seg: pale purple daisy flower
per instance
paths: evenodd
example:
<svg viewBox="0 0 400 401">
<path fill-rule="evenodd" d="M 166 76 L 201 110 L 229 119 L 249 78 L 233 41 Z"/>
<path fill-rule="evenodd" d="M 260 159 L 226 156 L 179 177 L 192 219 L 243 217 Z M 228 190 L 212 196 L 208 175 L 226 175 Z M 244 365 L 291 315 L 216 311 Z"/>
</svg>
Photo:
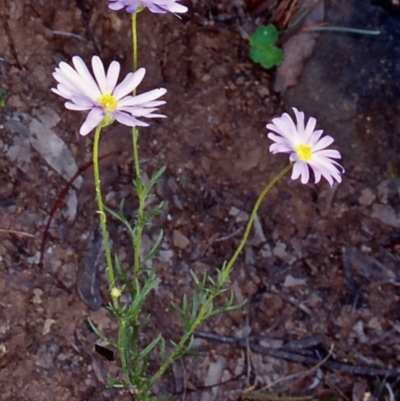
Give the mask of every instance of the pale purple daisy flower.
<svg viewBox="0 0 400 401">
<path fill-rule="evenodd" d="M 74 68 L 62 61 L 52 75 L 58 83 L 57 88 L 52 88 L 53 92 L 68 100 L 65 104 L 66 109 L 84 111 L 89 110 L 87 117 L 80 129 L 80 135 L 86 135 L 102 122 L 104 117 L 108 116 L 127 126 L 149 126 L 145 122 L 138 120 L 137 117 L 151 118 L 156 117 L 165 117 L 164 115 L 154 114 L 158 107 L 166 102 L 155 100 L 166 93 L 166 89 L 160 88 L 135 96 L 130 95 L 141 82 L 145 74 L 145 69 L 141 68 L 133 73 L 129 73 L 121 83 L 116 86 L 120 71 L 120 65 L 116 60 L 111 63 L 106 74 L 102 61 L 98 56 L 92 56 L 92 67 L 94 74 L 94 78 L 79 55 L 72 58 Z"/>
<path fill-rule="evenodd" d="M 270 152 L 275 153 L 290 153 L 290 162 L 294 162 L 292 174 L 291 178 L 294 180 L 300 177 L 303 184 L 307 183 L 310 177 L 309 168 L 311 168 L 315 177 L 315 183 L 319 182 L 322 175 L 332 187 L 335 179 L 339 184 L 342 180 L 341 175 L 344 171 L 343 167 L 333 159 L 340 159 L 341 155 L 337 150 L 325 149 L 334 142 L 333 138 L 328 135 L 321 138 L 323 130 L 315 130 L 316 123 L 316 119 L 312 117 L 309 119 L 306 126 L 304 122 L 304 113 L 293 108 L 297 121 L 296 125 L 288 113 L 284 113 L 281 117 L 275 118 L 266 127 L 273 132 L 268 133 L 268 137 L 275 142 L 270 147 Z"/>
<path fill-rule="evenodd" d="M 169 12 L 175 14 L 180 13 L 184 13 L 189 9 L 183 5 L 178 3 L 177 0 L 109 0 L 109 8 L 113 10 L 119 10 L 125 7 L 128 13 L 135 13 L 140 10 L 144 8 L 148 8 L 150 12 L 163 14 Z"/>
</svg>

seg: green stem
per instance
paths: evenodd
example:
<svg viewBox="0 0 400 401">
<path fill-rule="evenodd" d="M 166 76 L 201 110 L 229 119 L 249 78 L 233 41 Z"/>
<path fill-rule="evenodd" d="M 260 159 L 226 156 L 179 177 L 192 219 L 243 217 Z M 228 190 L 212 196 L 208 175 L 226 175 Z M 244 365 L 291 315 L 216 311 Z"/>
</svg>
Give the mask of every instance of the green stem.
<svg viewBox="0 0 400 401">
<path fill-rule="evenodd" d="M 170 365 L 179 355 L 183 347 L 193 332 L 202 322 L 204 317 L 217 294 L 211 294 L 207 300 L 202 306 L 200 310 L 198 315 L 192 324 L 189 330 L 186 331 L 177 345 L 163 364 L 150 380 L 148 385 L 150 389 L 155 383 L 164 373 Z"/>
<path fill-rule="evenodd" d="M 138 278 L 139 273 L 141 269 L 140 252 L 142 235 L 144 226 L 144 219 L 145 199 L 143 195 L 143 192 L 140 168 L 138 160 L 137 135 L 134 131 L 133 133 L 133 148 L 135 160 L 135 164 L 137 180 L 137 192 L 139 201 L 138 214 L 136 226 L 137 227 L 134 239 L 133 238 L 134 246 L 134 277 Z"/>
<path fill-rule="evenodd" d="M 278 180 L 284 176 L 293 166 L 293 162 L 291 162 L 269 182 L 259 196 L 252 210 L 243 238 L 235 252 L 227 264 L 223 268 L 221 275 L 220 283 L 224 283 L 231 272 L 234 263 L 246 243 L 251 230 L 252 225 L 257 212 L 265 196 Z M 203 321 L 204 316 L 209 312 L 209 308 L 213 301 L 220 294 L 212 292 L 206 302 L 202 305 L 196 318 L 189 329 L 184 334 L 174 350 L 171 353 L 168 358 L 150 380 L 149 383 L 149 389 L 166 370 L 169 366 L 180 353 L 184 345 L 192 334 L 193 332 Z"/>
<path fill-rule="evenodd" d="M 134 73 L 137 70 L 138 58 L 137 43 L 138 45 L 137 36 L 137 13 L 135 12 L 136 13 L 132 13 L 131 25 L 132 29 L 132 42 L 133 62 L 133 69 Z M 135 96 L 135 91 L 134 94 Z"/>
<path fill-rule="evenodd" d="M 261 193 L 258 198 L 254 206 L 247 224 L 243 238 L 235 252 L 227 264 L 225 269 L 228 276 L 236 260 L 243 248 L 246 243 L 252 227 L 252 225 L 258 210 L 264 198 L 272 187 L 274 186 L 276 182 L 284 176 L 292 167 L 294 163 L 291 162 L 279 173 L 270 181 Z"/>
<path fill-rule="evenodd" d="M 141 174 L 139 160 L 138 145 L 138 141 L 139 133 L 136 127 L 132 127 L 132 134 L 133 152 L 134 162 L 136 178 L 141 181 Z"/>
<path fill-rule="evenodd" d="M 138 183 L 137 190 L 139 202 L 137 229 L 134 241 L 134 274 L 137 278 L 140 270 L 140 260 L 139 253 L 141 245 L 141 240 L 143 228 L 143 222 L 144 206 L 145 200 L 142 194 L 142 187 L 140 166 L 139 162 L 138 141 L 139 133 L 136 127 L 132 127 L 132 132 L 133 153 L 136 177 Z M 135 72 L 137 68 L 138 53 L 137 44 L 137 13 L 133 13 L 131 21 L 132 33 L 133 68 Z M 135 89 L 132 96 L 136 96 L 136 90 Z"/>
<path fill-rule="evenodd" d="M 125 381 L 126 383 L 130 383 L 130 379 L 129 375 L 130 369 L 127 359 L 127 355 L 129 352 L 129 350 L 126 343 L 126 332 L 127 328 L 126 327 L 127 321 L 123 318 L 118 318 L 119 322 L 118 341 L 118 350 L 121 361 L 121 364 Z"/>
<path fill-rule="evenodd" d="M 373 35 L 379 35 L 381 31 L 375 30 L 368 30 L 353 28 L 347 27 L 327 26 L 320 26 L 318 27 L 311 28 L 306 30 L 310 32 L 313 31 L 324 31 L 341 32 L 354 33 L 358 34 Z"/>
<path fill-rule="evenodd" d="M 133 69 L 134 73 L 137 69 L 138 59 L 138 46 L 137 35 L 137 13 L 132 13 L 131 23 L 132 35 L 132 49 Z M 139 180 L 141 178 L 139 161 L 138 152 L 138 145 L 137 145 L 139 133 L 136 127 L 133 127 L 132 130 L 133 152 L 135 167 L 136 176 Z M 136 87 L 133 92 L 133 96 L 137 95 L 136 94 Z"/>
<path fill-rule="evenodd" d="M 102 127 L 100 123 L 96 128 L 95 133 L 93 148 L 93 159 L 94 179 L 96 195 L 98 207 L 98 211 L 100 218 L 101 229 L 103 238 L 106 258 L 107 265 L 106 274 L 108 280 L 110 291 L 114 287 L 115 283 L 115 278 L 110 248 L 107 230 L 106 225 L 106 215 L 104 211 L 101 189 L 101 185 L 99 169 L 99 141 Z M 116 298 L 113 298 L 114 307 L 118 307 L 118 302 Z"/>
<path fill-rule="evenodd" d="M 139 159 L 138 144 L 139 132 L 137 127 L 132 127 L 132 136 L 133 152 L 135 171 L 137 183 L 137 187 L 136 190 L 138 195 L 139 201 L 137 227 L 135 235 L 133 239 L 134 257 L 134 278 L 138 278 L 140 270 L 140 252 L 143 227 L 143 220 L 145 201 L 143 195 L 141 173 Z M 135 72 L 138 67 L 138 51 L 137 28 L 137 13 L 133 13 L 131 18 L 132 40 L 132 49 L 133 71 Z M 140 326 L 138 322 L 139 321 L 140 307 L 137 310 L 133 311 L 132 322 L 131 322 L 133 330 L 132 337 L 132 350 L 131 350 L 133 357 L 136 357 L 138 353 L 139 329 Z M 135 280 L 133 280 L 133 291 L 136 292 Z M 134 97 L 136 94 L 136 87 L 133 92 Z"/>
</svg>

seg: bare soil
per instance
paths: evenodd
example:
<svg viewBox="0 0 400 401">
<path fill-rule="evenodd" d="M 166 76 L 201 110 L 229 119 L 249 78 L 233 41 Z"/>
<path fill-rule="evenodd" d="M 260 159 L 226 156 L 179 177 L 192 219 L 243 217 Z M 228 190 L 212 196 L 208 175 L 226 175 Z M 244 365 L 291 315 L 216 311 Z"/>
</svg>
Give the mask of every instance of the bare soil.
<svg viewBox="0 0 400 401">
<path fill-rule="evenodd" d="M 375 391 L 374 378 L 384 387 L 386 379 L 395 392 L 400 369 L 399 254 L 399 178 L 384 178 L 377 186 L 369 187 L 368 172 L 351 160 L 343 160 L 346 171 L 343 183 L 330 189 L 327 183 L 303 185 L 286 177 L 275 186 L 262 205 L 252 236 L 232 275 L 232 285 L 237 301 L 248 300 L 243 310 L 216 316 L 202 330 L 216 335 L 219 341 L 195 340 L 199 355 L 188 357 L 175 364 L 155 388 L 156 394 L 172 394 L 175 400 L 238 400 L 245 391 L 258 390 L 281 381 L 266 391 L 285 396 L 313 396 L 318 399 L 363 400 L 364 390 Z M 91 160 L 92 136 L 82 137 L 77 133 L 84 116 L 64 109 L 63 102 L 49 90 L 55 85 L 51 73 L 60 61 L 79 55 L 88 62 L 93 54 L 99 54 L 106 64 L 118 59 L 125 73 L 132 70 L 130 20 L 126 13 L 109 11 L 105 1 L 83 0 L 40 1 L 36 0 L 5 0 L 0 6 L 0 86 L 6 90 L 5 104 L 0 115 L 0 175 L 0 262 L 0 400 L 129 400 L 131 395 L 105 387 L 107 373 L 118 374 L 118 362 L 108 361 L 95 350 L 96 337 L 87 324 L 88 316 L 107 333 L 115 332 L 115 323 L 105 308 L 108 301 L 104 279 L 96 271 L 104 266 L 96 257 L 100 252 L 91 167 L 86 168 L 55 213 L 46 244 L 42 267 L 39 263 L 43 231 L 54 203 L 68 181 L 67 166 L 58 171 L 47 163 L 37 143 L 37 132 L 54 134 L 65 143 L 76 166 L 83 166 Z M 188 269 L 212 274 L 231 255 L 240 240 L 252 205 L 265 185 L 287 162 L 286 156 L 271 156 L 265 125 L 285 108 L 272 89 L 272 76 L 248 60 L 247 45 L 241 34 L 243 8 L 238 2 L 198 1 L 188 4 L 191 12 L 179 19 L 171 15 L 152 15 L 146 11 L 139 15 L 139 64 L 148 70 L 140 91 L 160 86 L 169 89 L 161 111 L 169 117 L 140 130 L 141 165 L 146 176 L 166 164 L 167 170 L 155 193 L 156 199 L 166 201 L 161 215 L 145 233 L 145 247 L 150 245 L 161 226 L 166 230 L 160 254 L 154 260 L 162 282 L 145 307 L 153 316 L 144 332 L 144 343 L 161 333 L 169 339 L 177 339 L 181 325 L 171 305 L 194 287 Z M 102 161 L 102 183 L 108 206 L 115 207 L 126 197 L 126 214 L 133 218 L 137 206 L 132 190 L 132 156 L 129 130 L 116 125 L 104 132 L 100 153 L 110 155 Z M 123 262 L 129 262 L 132 253 L 126 233 L 115 221 L 110 221 L 113 247 Z M 227 337 L 250 340 L 227 344 Z M 333 345 L 333 352 L 328 360 L 322 361 Z M 246 399 L 261 399 L 253 394 Z"/>
</svg>

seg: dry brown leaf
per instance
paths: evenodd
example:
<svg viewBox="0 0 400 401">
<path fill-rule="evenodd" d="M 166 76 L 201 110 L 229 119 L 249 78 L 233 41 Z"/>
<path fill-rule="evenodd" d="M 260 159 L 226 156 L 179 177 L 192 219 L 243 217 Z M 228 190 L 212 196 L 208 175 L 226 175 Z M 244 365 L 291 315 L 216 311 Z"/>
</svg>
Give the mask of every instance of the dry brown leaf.
<svg viewBox="0 0 400 401">
<path fill-rule="evenodd" d="M 318 34 L 310 32 L 300 32 L 290 37 L 283 45 L 284 57 L 283 61 L 277 69 L 274 85 L 274 89 L 278 92 L 284 92 L 288 87 L 295 86 L 307 60 L 311 55 L 315 45 Z M 316 5 L 304 19 L 299 27 L 300 28 L 319 24 L 323 21 L 324 15 L 324 1 L 319 1 Z M 299 12 L 303 11 L 305 7 L 308 7 L 315 3 L 315 0 L 300 0 L 299 3 L 300 8 Z M 294 14 L 292 21 L 298 17 L 298 14 Z"/>
</svg>

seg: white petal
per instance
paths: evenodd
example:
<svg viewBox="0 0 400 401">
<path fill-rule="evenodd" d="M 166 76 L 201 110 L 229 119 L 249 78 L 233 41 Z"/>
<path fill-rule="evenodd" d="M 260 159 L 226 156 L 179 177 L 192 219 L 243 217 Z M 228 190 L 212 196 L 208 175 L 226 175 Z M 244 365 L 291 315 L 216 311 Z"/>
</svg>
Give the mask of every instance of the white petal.
<svg viewBox="0 0 400 401">
<path fill-rule="evenodd" d="M 62 74 L 54 74 L 55 77 L 65 89 L 73 94 L 83 94 L 92 99 L 95 99 L 98 95 L 100 90 L 96 87 L 93 87 L 90 82 L 86 80 L 76 71 L 72 67 L 65 63 L 60 63 L 60 67 L 62 70 Z"/>
<path fill-rule="evenodd" d="M 328 149 L 324 149 L 326 150 L 321 150 L 314 153 L 320 157 L 324 157 L 337 159 L 341 159 L 341 157 L 340 153 L 336 150 Z"/>
<path fill-rule="evenodd" d="M 91 91 L 95 92 L 96 93 L 95 97 L 99 95 L 99 88 L 91 73 L 89 71 L 86 65 L 83 61 L 79 56 L 74 56 L 72 59 L 74 65 L 76 70 L 86 84 L 86 86 L 89 86 Z"/>
<path fill-rule="evenodd" d="M 132 99 L 135 99 L 135 97 L 129 96 L 122 98 L 118 103 L 119 107 L 118 108 L 132 107 L 132 104 L 135 105 L 136 101 Z M 149 108 L 153 108 L 157 107 L 166 103 L 166 101 L 161 100 L 159 101 L 151 101 L 140 104 L 140 107 Z M 138 106 L 134 106 L 134 107 L 138 107 L 139 105 Z"/>
<path fill-rule="evenodd" d="M 308 166 L 305 163 L 303 166 L 302 164 L 302 169 L 301 180 L 302 184 L 304 184 L 308 183 L 310 178 L 310 174 Z"/>
<path fill-rule="evenodd" d="M 188 8 L 178 3 L 173 3 L 170 5 L 166 5 L 165 8 L 166 9 L 170 12 L 173 13 L 183 13 L 187 12 Z"/>
<path fill-rule="evenodd" d="M 341 182 L 341 178 L 340 173 L 335 165 L 336 163 L 340 168 L 341 166 L 337 163 L 335 162 L 325 158 L 320 158 L 317 163 L 313 161 L 309 163 L 314 172 L 318 170 L 330 184 L 332 186 L 333 182 L 332 177 L 336 179 L 339 182 Z"/>
<path fill-rule="evenodd" d="M 329 174 L 325 174 L 327 173 L 322 172 L 322 174 L 324 177 L 328 182 L 330 186 L 331 187 L 332 187 L 334 182 L 331 175 Z"/>
<path fill-rule="evenodd" d="M 322 138 L 316 143 L 314 145 L 312 150 L 314 151 L 312 152 L 316 152 L 322 149 L 324 149 L 330 145 L 334 142 L 334 140 L 331 136 L 327 135 Z"/>
<path fill-rule="evenodd" d="M 315 183 L 318 183 L 321 179 L 321 173 L 319 169 L 316 169 L 311 167 L 313 170 L 315 178 Z"/>
<path fill-rule="evenodd" d="M 297 123 L 297 132 L 299 135 L 301 139 L 301 141 L 304 141 L 305 137 L 304 134 L 305 130 L 304 121 L 304 112 L 299 111 L 294 107 L 292 108 L 295 114 Z"/>
<path fill-rule="evenodd" d="M 293 145 L 292 147 L 292 142 L 291 142 L 287 139 L 285 137 L 279 136 L 273 133 L 268 133 L 268 138 L 269 138 L 277 143 L 286 144 L 292 148 L 294 151 Z"/>
<path fill-rule="evenodd" d="M 117 83 L 120 71 L 120 66 L 119 62 L 115 61 L 113 61 L 110 65 L 108 69 L 106 80 L 107 82 L 106 86 L 106 90 L 112 93 L 113 93 L 115 87 Z"/>
<path fill-rule="evenodd" d="M 167 10 L 158 6 L 152 5 L 154 4 L 150 4 L 146 7 L 153 13 L 159 14 L 163 14 L 167 13 Z"/>
<path fill-rule="evenodd" d="M 135 117 L 139 117 L 154 118 L 158 117 L 165 118 L 166 116 L 159 114 L 151 114 L 155 111 L 157 111 L 157 109 L 151 109 L 135 107 L 131 107 L 133 108 L 127 108 L 123 111 L 129 112 L 128 113 Z"/>
<path fill-rule="evenodd" d="M 314 117 L 310 117 L 305 128 L 304 139 L 305 143 L 306 141 L 307 143 L 313 134 L 316 126 L 316 120 Z"/>
<path fill-rule="evenodd" d="M 320 138 L 323 133 L 323 130 L 316 130 L 310 135 L 306 143 L 311 145 L 316 143 Z"/>
<path fill-rule="evenodd" d="M 102 109 L 98 108 L 93 108 L 88 114 L 85 121 L 82 125 L 80 129 L 80 133 L 83 137 L 84 136 L 86 135 L 96 127 L 98 126 L 98 125 L 102 120 L 104 115 L 104 111 Z"/>
<path fill-rule="evenodd" d="M 129 73 L 125 78 L 115 89 L 113 93 L 113 94 L 118 100 L 134 90 L 140 83 L 143 79 L 145 74 L 145 70 L 144 68 L 140 68 L 134 73 Z"/>
<path fill-rule="evenodd" d="M 84 111 L 89 110 L 94 106 L 86 106 L 78 105 L 74 103 L 70 102 L 65 102 L 65 107 L 70 110 L 80 111 Z"/>
<path fill-rule="evenodd" d="M 53 77 L 57 80 L 59 84 L 58 83 L 57 89 L 61 92 L 62 92 L 66 95 L 70 96 L 77 93 L 82 93 L 83 91 L 79 89 L 79 85 L 67 76 L 61 72 L 57 72 L 59 73 L 53 73 Z"/>
<path fill-rule="evenodd" d="M 92 65 L 93 71 L 99 87 L 102 93 L 104 93 L 107 89 L 107 84 L 104 66 L 101 60 L 98 56 L 93 56 L 92 59 Z"/>
<path fill-rule="evenodd" d="M 115 112 L 114 114 L 113 112 L 113 117 L 119 122 L 124 125 L 132 127 L 137 126 L 146 126 L 150 125 L 146 123 L 141 121 L 126 113 L 122 112 Z"/>
<path fill-rule="evenodd" d="M 273 144 L 271 145 L 270 145 L 269 149 L 270 153 L 277 154 L 275 153 L 279 153 L 279 148 L 277 144 Z"/>
<path fill-rule="evenodd" d="M 292 180 L 296 180 L 301 175 L 303 170 L 302 167 L 302 163 L 300 162 L 296 162 L 295 164 L 294 162 L 291 178 Z"/>
<path fill-rule="evenodd" d="M 278 133 L 285 137 L 292 142 L 297 141 L 295 140 L 299 138 L 298 137 L 297 129 L 291 117 L 286 113 L 284 113 L 280 118 L 274 119 L 272 121 L 276 126 L 278 129 Z"/>
<path fill-rule="evenodd" d="M 279 153 L 292 153 L 293 151 L 292 147 L 282 143 L 283 144 L 276 143 L 271 145 L 270 146 L 269 151 L 274 154 Z"/>
<path fill-rule="evenodd" d="M 78 95 L 74 95 L 70 97 L 71 102 L 79 106 L 92 108 L 96 106 L 94 102 L 90 99 L 80 94 Z"/>
<path fill-rule="evenodd" d="M 332 187 L 334 182 L 332 176 L 332 175 L 327 172 L 323 170 L 320 170 L 320 171 L 322 175 L 328 182 L 330 186 L 331 187 Z M 340 176 L 338 177 L 339 179 L 340 181 Z"/>
<path fill-rule="evenodd" d="M 110 3 L 109 2 L 108 7 L 113 10 L 119 10 L 126 6 L 125 5 L 122 1 L 117 1 L 115 2 Z"/>
<path fill-rule="evenodd" d="M 146 108 L 146 103 L 154 100 L 162 96 L 166 93 L 166 89 L 162 88 L 158 88 L 133 97 L 124 103 L 125 106 L 132 106 L 141 105 Z"/>
<path fill-rule="evenodd" d="M 70 93 L 69 93 L 66 95 L 62 89 L 62 87 L 58 87 L 56 88 L 51 88 L 51 91 L 64 98 L 69 99 L 70 97 Z"/>
<path fill-rule="evenodd" d="M 184 6 L 178 3 L 176 3 L 176 0 L 141 0 L 142 4 L 146 7 L 148 7 L 150 11 L 157 13 L 165 13 L 165 11 L 168 11 L 172 13 L 182 13 L 188 11 L 187 7 Z"/>
</svg>

